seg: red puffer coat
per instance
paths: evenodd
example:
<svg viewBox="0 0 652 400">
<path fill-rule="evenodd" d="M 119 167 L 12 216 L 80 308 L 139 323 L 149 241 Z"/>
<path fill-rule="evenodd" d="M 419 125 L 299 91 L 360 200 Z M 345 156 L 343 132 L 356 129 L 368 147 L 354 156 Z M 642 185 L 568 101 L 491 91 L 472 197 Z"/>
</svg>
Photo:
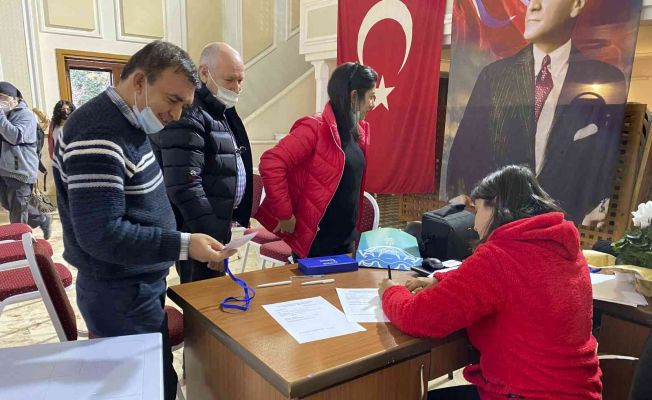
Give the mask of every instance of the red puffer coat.
<svg viewBox="0 0 652 400">
<path fill-rule="evenodd" d="M 339 185 L 343 173 L 345 158 L 333 111 L 329 102 L 322 113 L 302 118 L 295 122 L 289 134 L 274 147 L 268 150 L 262 155 L 259 168 L 263 181 L 266 196 L 255 217 L 267 230 L 273 231 L 280 220 L 289 219 L 293 214 L 296 218 L 296 226 L 293 234 L 278 234 L 292 249 L 300 257 L 307 257 L 324 214 Z M 365 121 L 361 121 L 358 126 L 360 135 L 359 143 L 365 158 L 368 144 L 369 128 Z M 360 194 L 360 211 L 362 206 L 365 178 L 364 172 Z"/>
</svg>

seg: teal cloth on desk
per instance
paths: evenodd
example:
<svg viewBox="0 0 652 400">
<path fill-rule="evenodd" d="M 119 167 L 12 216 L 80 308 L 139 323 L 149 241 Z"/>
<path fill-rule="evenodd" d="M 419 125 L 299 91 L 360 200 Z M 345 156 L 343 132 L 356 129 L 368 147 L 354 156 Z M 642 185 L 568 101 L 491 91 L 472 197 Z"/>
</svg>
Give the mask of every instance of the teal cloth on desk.
<svg viewBox="0 0 652 400">
<path fill-rule="evenodd" d="M 421 266 L 423 261 L 420 255 L 418 244 L 415 237 L 403 231 L 393 228 L 381 228 L 375 230 L 364 232 L 361 236 L 356 256 L 359 266 L 381 268 L 387 268 L 388 264 L 392 269 L 405 270 L 409 270 L 413 266 Z"/>
</svg>

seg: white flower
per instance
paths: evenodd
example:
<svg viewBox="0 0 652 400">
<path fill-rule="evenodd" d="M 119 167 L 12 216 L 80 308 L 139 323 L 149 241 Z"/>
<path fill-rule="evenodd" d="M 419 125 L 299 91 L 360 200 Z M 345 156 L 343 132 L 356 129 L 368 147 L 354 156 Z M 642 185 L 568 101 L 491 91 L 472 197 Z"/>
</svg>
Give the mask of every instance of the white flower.
<svg viewBox="0 0 652 400">
<path fill-rule="evenodd" d="M 652 222 L 652 200 L 645 203 L 641 203 L 638 207 L 637 211 L 632 212 L 634 226 L 639 227 L 643 229 L 648 227 Z"/>
</svg>

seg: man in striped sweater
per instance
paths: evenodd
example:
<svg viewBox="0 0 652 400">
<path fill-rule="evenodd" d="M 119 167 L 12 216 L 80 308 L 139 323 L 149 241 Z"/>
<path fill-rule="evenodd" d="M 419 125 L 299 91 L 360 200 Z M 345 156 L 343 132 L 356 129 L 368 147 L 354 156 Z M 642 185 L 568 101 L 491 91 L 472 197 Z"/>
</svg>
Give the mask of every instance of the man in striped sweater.
<svg viewBox="0 0 652 400">
<path fill-rule="evenodd" d="M 81 107 L 71 116 L 55 148 L 54 173 L 57 188 L 58 206 L 64 233 L 64 258 L 79 270 L 76 284 L 78 305 L 90 332 L 99 337 L 161 332 L 163 341 L 165 399 L 175 399 L 177 377 L 172 366 L 172 354 L 168 342 L 167 319 L 163 309 L 168 271 L 175 261 L 191 258 L 203 262 L 218 262 L 233 254 L 208 235 L 177 232 L 174 216 L 167 198 L 161 170 L 152 152 L 147 135 L 160 130 L 166 123 L 179 119 L 183 108 L 193 103 L 194 91 L 199 82 L 196 69 L 186 52 L 171 43 L 156 41 L 149 44 L 132 56 L 123 70 L 119 85 L 108 89 Z"/>
</svg>

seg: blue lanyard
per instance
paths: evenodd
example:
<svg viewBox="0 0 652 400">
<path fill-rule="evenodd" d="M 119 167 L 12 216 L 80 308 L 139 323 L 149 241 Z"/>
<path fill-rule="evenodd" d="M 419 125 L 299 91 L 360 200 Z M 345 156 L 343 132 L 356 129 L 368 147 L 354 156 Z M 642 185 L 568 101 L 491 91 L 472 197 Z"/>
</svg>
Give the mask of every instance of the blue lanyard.
<svg viewBox="0 0 652 400">
<path fill-rule="evenodd" d="M 231 279 L 241 287 L 243 288 L 244 292 L 244 297 L 240 297 L 230 296 L 223 299 L 219 306 L 223 309 L 235 309 L 243 311 L 247 311 L 249 309 L 251 300 L 255 297 L 255 290 L 247 285 L 245 281 L 234 276 L 230 270 L 228 263 L 228 259 L 224 260 L 225 266 L 225 271 Z M 229 304 L 232 303 L 244 303 L 243 305 L 235 304 Z"/>
</svg>

